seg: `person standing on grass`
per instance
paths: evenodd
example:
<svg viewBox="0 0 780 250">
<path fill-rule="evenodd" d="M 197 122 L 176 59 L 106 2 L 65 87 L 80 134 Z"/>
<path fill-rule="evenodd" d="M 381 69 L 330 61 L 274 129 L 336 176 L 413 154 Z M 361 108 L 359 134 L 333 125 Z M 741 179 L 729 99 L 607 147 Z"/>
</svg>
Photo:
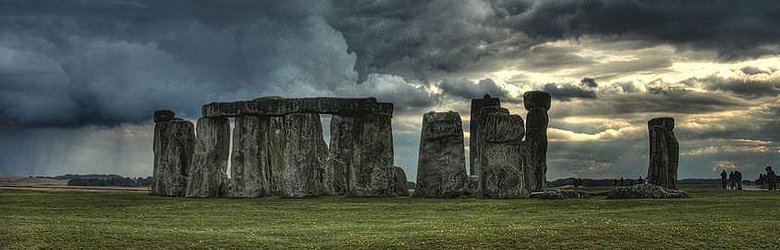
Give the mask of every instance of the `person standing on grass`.
<svg viewBox="0 0 780 250">
<path fill-rule="evenodd" d="M 741 183 L 742 179 L 742 175 L 741 172 L 737 171 L 736 170 L 734 175 L 736 188 L 738 190 L 742 190 L 742 187 Z"/>
<path fill-rule="evenodd" d="M 734 190 L 735 185 L 734 182 L 734 171 L 731 171 L 728 176 L 729 184 L 731 190 Z"/>
<path fill-rule="evenodd" d="M 771 166 L 767 166 L 765 170 L 766 170 L 766 181 L 768 186 L 768 190 L 771 191 L 776 190 L 777 178 Z"/>
<path fill-rule="evenodd" d="M 723 169 L 720 175 L 721 177 L 722 188 L 725 189 L 723 190 L 727 189 L 728 180 L 727 179 L 727 175 L 728 175 L 726 171 L 724 170 Z"/>
</svg>

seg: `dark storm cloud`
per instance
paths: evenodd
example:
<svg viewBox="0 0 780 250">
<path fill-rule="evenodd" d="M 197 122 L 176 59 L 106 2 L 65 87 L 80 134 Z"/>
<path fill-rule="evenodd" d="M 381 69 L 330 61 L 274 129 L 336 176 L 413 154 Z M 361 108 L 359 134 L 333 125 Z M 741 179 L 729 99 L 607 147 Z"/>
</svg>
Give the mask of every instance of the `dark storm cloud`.
<svg viewBox="0 0 780 250">
<path fill-rule="evenodd" d="M 595 79 L 586 77 L 581 80 L 581 84 L 587 87 L 593 88 L 598 87 L 598 84 Z"/>
<path fill-rule="evenodd" d="M 776 80 L 768 80 L 742 79 L 726 78 L 715 76 L 708 76 L 710 77 L 698 78 L 692 78 L 684 80 L 683 83 L 687 85 L 701 85 L 704 89 L 712 91 L 721 91 L 733 94 L 742 98 L 753 99 L 764 97 L 769 97 L 778 96 L 780 93 L 780 83 Z"/>
<path fill-rule="evenodd" d="M 548 92 L 554 99 L 563 101 L 567 101 L 573 98 L 578 98 L 593 99 L 597 97 L 596 91 L 585 89 L 580 87 L 569 83 L 557 84 L 553 83 L 549 83 L 544 85 L 542 90 Z"/>
<path fill-rule="evenodd" d="M 554 67 L 572 61 L 588 62 L 570 53 L 546 54 L 542 57 L 532 57 L 533 46 L 546 42 L 585 37 L 614 41 L 633 40 L 632 46 L 651 46 L 659 44 L 670 44 L 682 49 L 706 50 L 716 52 L 722 60 L 742 59 L 780 53 L 775 45 L 780 37 L 780 17 L 780 6 L 772 1 L 617 1 L 601 0 L 527 1 L 417 1 L 413 2 L 380 0 L 368 1 L 336 0 L 328 20 L 345 35 L 351 51 L 358 53 L 357 70 L 362 75 L 372 72 L 390 73 L 421 79 L 446 73 L 458 73 L 488 69 L 498 69 L 503 65 L 490 63 L 528 54 L 528 60 L 538 60 L 527 65 L 532 68 L 547 61 Z"/>
<path fill-rule="evenodd" d="M 462 98 L 470 100 L 470 99 L 481 98 L 486 94 L 503 99 L 511 98 L 507 90 L 498 85 L 491 79 L 489 78 L 480 80 L 477 84 L 467 79 L 446 79 L 439 84 L 439 86 L 446 95 Z"/>
<path fill-rule="evenodd" d="M 747 75 L 769 74 L 771 74 L 771 72 L 766 70 L 761 69 L 757 67 L 751 66 L 746 66 L 741 68 L 740 67 L 740 71 Z"/>
<path fill-rule="evenodd" d="M 8 1 L 0 3 L 0 80 L 0 116 L 18 126 L 78 126 L 86 124 L 115 125 L 124 122 L 140 122 L 148 120 L 153 109 L 172 108 L 187 117 L 196 117 L 202 104 L 214 101 L 244 99 L 266 94 L 294 96 L 329 95 L 344 85 L 355 85 L 357 76 L 353 66 L 357 56 L 347 52 L 347 46 L 341 34 L 328 25 L 319 13 L 327 7 L 327 3 L 232 1 L 138 1 Z"/>
</svg>

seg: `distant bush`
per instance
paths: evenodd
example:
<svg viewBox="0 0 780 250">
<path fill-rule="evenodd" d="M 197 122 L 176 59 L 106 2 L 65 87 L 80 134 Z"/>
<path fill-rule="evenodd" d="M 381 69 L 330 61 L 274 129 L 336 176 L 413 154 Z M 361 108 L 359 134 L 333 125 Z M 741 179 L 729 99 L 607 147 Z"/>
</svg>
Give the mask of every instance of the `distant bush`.
<svg viewBox="0 0 780 250">
<path fill-rule="evenodd" d="M 77 175 L 69 174 L 67 175 L 53 177 L 56 179 L 68 179 L 68 186 L 109 186 L 132 187 L 138 187 L 149 186 L 152 181 L 152 177 L 146 177 L 144 178 L 140 177 L 136 178 L 124 177 L 117 175 L 98 175 L 94 174 L 88 175 Z"/>
</svg>

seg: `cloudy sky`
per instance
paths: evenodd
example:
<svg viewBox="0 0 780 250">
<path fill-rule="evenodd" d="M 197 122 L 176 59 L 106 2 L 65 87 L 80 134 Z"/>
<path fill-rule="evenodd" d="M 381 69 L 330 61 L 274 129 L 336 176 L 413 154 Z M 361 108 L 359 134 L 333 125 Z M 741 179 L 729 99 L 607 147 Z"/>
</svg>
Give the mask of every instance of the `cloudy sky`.
<svg viewBox="0 0 780 250">
<path fill-rule="evenodd" d="M 152 114 L 155 109 L 170 108 L 186 119 L 197 119 L 202 104 L 272 95 L 291 97 L 330 96 L 374 96 L 397 105 L 393 124 L 397 165 L 403 166 L 411 180 L 415 179 L 422 113 L 430 111 L 459 111 L 467 132 L 470 100 L 488 93 L 501 98 L 503 106 L 525 117 L 521 95 L 528 90 L 545 90 L 553 95 L 549 130 L 548 179 L 575 176 L 591 178 L 636 177 L 646 175 L 648 146 L 646 122 L 652 117 L 671 116 L 678 122 L 675 131 L 681 147 L 679 178 L 717 177 L 721 169 L 740 169 L 748 179 L 756 178 L 765 165 L 780 165 L 780 6 L 774 1 L 627 1 L 591 0 L 537 1 L 530 0 L 352 1 L 251 1 L 1 0 L 0 5 L 0 174 L 27 175 L 50 175 L 70 173 L 113 173 L 131 176 L 151 176 Z"/>
</svg>

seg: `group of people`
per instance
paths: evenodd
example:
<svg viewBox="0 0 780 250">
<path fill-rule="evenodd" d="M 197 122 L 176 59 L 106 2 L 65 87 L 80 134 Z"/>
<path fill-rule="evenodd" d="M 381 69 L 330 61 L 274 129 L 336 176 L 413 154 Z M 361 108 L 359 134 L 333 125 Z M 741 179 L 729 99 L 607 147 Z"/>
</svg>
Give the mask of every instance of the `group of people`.
<svg viewBox="0 0 780 250">
<path fill-rule="evenodd" d="M 724 169 L 721 173 L 722 187 L 724 189 L 728 189 L 729 186 L 731 190 L 742 190 L 742 173 L 738 171 L 733 171 L 727 174 L 727 173 Z"/>
<path fill-rule="evenodd" d="M 764 173 L 760 174 L 758 181 L 757 179 L 757 184 L 760 185 L 767 185 L 768 190 L 773 191 L 771 190 L 776 190 L 776 187 L 778 179 L 771 167 L 772 166 L 769 166 L 765 168 L 766 172 L 767 173 Z"/>
<path fill-rule="evenodd" d="M 742 173 L 738 171 L 733 171 L 728 174 L 724 169 L 721 174 L 722 187 L 723 189 L 742 190 Z M 757 185 L 766 185 L 768 190 L 771 191 L 776 190 L 778 180 L 778 176 L 774 172 L 771 166 L 767 166 L 765 169 L 765 173 L 760 174 L 759 178 L 756 182 Z"/>
</svg>

